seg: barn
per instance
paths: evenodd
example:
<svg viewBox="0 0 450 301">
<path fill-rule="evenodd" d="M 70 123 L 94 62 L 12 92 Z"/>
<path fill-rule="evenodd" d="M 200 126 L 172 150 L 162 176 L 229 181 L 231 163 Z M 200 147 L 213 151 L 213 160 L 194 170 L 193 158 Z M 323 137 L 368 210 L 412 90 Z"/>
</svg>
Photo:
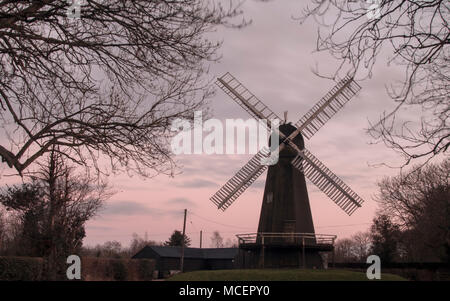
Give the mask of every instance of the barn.
<svg viewBox="0 0 450 301">
<path fill-rule="evenodd" d="M 184 271 L 208 270 L 229 269 L 235 268 L 236 258 L 238 254 L 238 248 L 184 248 Z M 165 277 L 172 271 L 180 270 L 181 247 L 163 246 L 150 246 L 146 246 L 132 257 L 134 259 L 151 259 L 155 260 L 156 264 L 155 268 L 158 272 L 158 277 Z"/>
</svg>

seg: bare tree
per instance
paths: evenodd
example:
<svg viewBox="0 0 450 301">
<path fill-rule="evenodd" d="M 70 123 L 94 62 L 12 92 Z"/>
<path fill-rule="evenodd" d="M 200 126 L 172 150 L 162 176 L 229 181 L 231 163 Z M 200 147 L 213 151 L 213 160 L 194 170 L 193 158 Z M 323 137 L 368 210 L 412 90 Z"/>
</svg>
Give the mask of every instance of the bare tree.
<svg viewBox="0 0 450 301">
<path fill-rule="evenodd" d="M 5 214 L 2 207 L 0 207 L 0 255 L 2 251 L 3 251 L 7 236 L 6 221 Z"/>
<path fill-rule="evenodd" d="M 115 241 L 108 241 L 103 244 L 100 248 L 101 248 L 101 252 L 103 257 L 117 258 L 121 257 L 121 256 L 123 249 L 122 245 L 120 242 L 113 240 Z"/>
<path fill-rule="evenodd" d="M 175 118 L 191 119 L 193 110 L 200 109 L 212 91 L 203 76 L 208 69 L 208 63 L 217 60 L 217 50 L 221 44 L 208 39 L 208 34 L 218 25 L 242 27 L 246 23 L 231 24 L 231 19 L 241 13 L 233 2 L 226 7 L 216 1 L 188 0 L 112 0 L 108 1 L 84 0 L 78 20 L 67 17 L 70 0 L 0 0 L 0 127 L 10 143 L 0 145 L 0 157 L 20 174 L 38 158 L 53 149 L 72 161 L 85 166 L 95 166 L 98 172 L 104 172 L 104 167 L 98 165 L 100 156 L 106 157 L 113 170 L 122 169 L 130 170 L 146 176 L 161 172 L 172 172 L 174 166 L 168 141 L 174 133 L 169 128 Z"/>
<path fill-rule="evenodd" d="M 146 232 L 144 238 L 140 237 L 138 234 L 134 233 L 132 235 L 132 240 L 130 244 L 129 251 L 129 253 L 128 251 L 130 257 L 134 255 L 139 251 L 143 249 L 146 246 L 158 245 L 157 241 L 149 240 Z"/>
<path fill-rule="evenodd" d="M 214 231 L 212 236 L 211 239 L 211 247 L 218 248 L 222 248 L 224 247 L 223 238 L 220 234 L 219 231 Z"/>
<path fill-rule="evenodd" d="M 446 159 L 439 164 L 432 164 L 405 175 L 401 174 L 394 177 L 387 177 L 378 183 L 379 189 L 379 193 L 376 198 L 382 213 L 392 218 L 396 224 L 400 225 L 404 229 L 408 229 L 415 226 L 423 216 L 428 207 L 436 207 L 442 214 L 446 213 L 445 206 L 448 206 L 450 191 L 450 159 Z"/>
<path fill-rule="evenodd" d="M 0 203 L 0 256 L 15 256 L 19 254 L 18 250 L 24 247 L 20 243 L 20 239 L 19 239 L 23 232 L 23 226 L 19 215 L 8 212 L 4 210 L 2 205 Z"/>
<path fill-rule="evenodd" d="M 335 244 L 335 261 L 338 262 L 342 262 L 346 263 L 351 262 L 356 262 L 357 260 L 357 256 L 354 252 L 354 245 L 355 245 L 353 240 L 349 238 L 345 238 L 343 239 L 337 240 Z"/>
<path fill-rule="evenodd" d="M 381 213 L 389 217 L 404 233 L 404 238 L 411 260 L 450 260 L 450 159 L 447 159 L 438 164 L 430 164 L 419 169 L 414 166 L 413 171 L 407 174 L 384 179 L 378 184 L 380 189 L 376 199 L 380 206 Z"/>
<path fill-rule="evenodd" d="M 345 238 L 337 240 L 335 247 L 335 261 L 340 262 L 348 263 L 349 262 L 365 262 L 370 250 L 371 246 L 371 236 L 369 232 L 358 232 L 349 238 Z"/>
<path fill-rule="evenodd" d="M 353 248 L 353 252 L 356 256 L 358 261 L 361 262 L 366 262 L 367 257 L 368 257 L 371 246 L 371 236 L 369 232 L 359 232 L 350 237 L 354 244 Z"/>
<path fill-rule="evenodd" d="M 233 239 L 227 238 L 224 244 L 224 247 L 229 248 L 237 248 L 238 246 L 238 241 L 235 239 Z"/>
<path fill-rule="evenodd" d="M 32 182 L 5 188 L 0 195 L 0 201 L 7 209 L 19 213 L 22 225 L 21 240 L 21 253 L 15 255 L 38 256 L 47 258 L 46 272 L 50 280 L 55 279 L 65 265 L 64 259 L 70 254 L 75 254 L 81 247 L 85 232 L 84 226 L 87 221 L 97 214 L 104 202 L 112 194 L 105 183 L 94 183 L 88 176 L 76 174 L 73 168 L 64 163 L 64 158 L 57 152 L 51 152 L 48 157 L 48 162 L 31 176 Z"/>
<path fill-rule="evenodd" d="M 342 73 L 358 73 L 364 76 L 371 76 L 373 67 L 381 51 L 391 54 L 387 64 L 394 63 L 405 67 L 405 77 L 403 81 L 388 88 L 389 95 L 397 104 L 393 110 L 383 114 L 379 121 L 370 125 L 369 132 L 377 141 L 381 141 L 404 156 L 406 166 L 412 160 L 419 158 L 431 159 L 438 154 L 447 151 L 450 144 L 450 129 L 449 120 L 450 104 L 449 100 L 450 90 L 449 80 L 450 68 L 449 48 L 450 32 L 448 21 L 450 17 L 450 9 L 449 2 L 444 0 L 384 0 L 362 1 L 318 0 L 311 0 L 313 5 L 305 10 L 301 20 L 313 17 L 321 26 L 317 41 L 317 50 L 331 53 L 340 63 L 332 78 Z M 398 116 L 400 109 L 405 106 L 418 107 L 421 111 L 415 120 L 402 121 Z"/>
</svg>

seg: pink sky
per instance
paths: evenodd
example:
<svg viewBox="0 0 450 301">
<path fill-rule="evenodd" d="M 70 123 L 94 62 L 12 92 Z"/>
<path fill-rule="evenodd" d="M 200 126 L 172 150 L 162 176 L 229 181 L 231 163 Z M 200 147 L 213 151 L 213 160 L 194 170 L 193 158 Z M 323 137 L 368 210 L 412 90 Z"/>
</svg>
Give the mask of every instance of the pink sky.
<svg viewBox="0 0 450 301">
<path fill-rule="evenodd" d="M 209 246 L 212 232 L 217 230 L 226 238 L 233 238 L 236 233 L 256 232 L 265 178 L 265 173 L 224 213 L 218 210 L 208 199 L 252 156 L 246 155 L 186 155 L 175 158 L 183 165 L 182 173 L 174 178 L 163 176 L 145 180 L 137 176 L 132 177 L 126 174 L 110 177 L 109 181 L 118 192 L 112 197 L 98 217 L 88 222 L 85 244 L 92 245 L 115 239 L 125 245 L 129 244 L 133 232 L 143 236 L 146 232 L 150 240 L 165 241 L 175 229 L 182 230 L 183 209 L 188 208 L 187 233 L 191 237 L 193 246 L 198 246 L 200 229 L 204 234 L 204 246 Z M 330 81 L 316 77 L 311 71 L 317 63 L 321 71 L 331 70 L 336 63 L 327 55 L 314 53 L 317 26 L 312 22 L 301 25 L 291 17 L 299 15 L 306 2 L 285 0 L 266 3 L 247 1 L 243 8 L 246 18 L 253 20 L 253 24 L 241 30 L 220 29 L 212 35 L 214 39 L 223 40 L 222 57 L 220 62 L 211 66 L 209 77 L 214 78 L 228 71 L 236 77 L 251 91 L 280 116 L 288 109 L 288 121 L 295 122 L 315 104 L 334 84 Z M 376 182 L 384 176 L 395 175 L 399 170 L 372 166 L 379 163 L 399 164 L 401 158 L 381 144 L 371 144 L 372 140 L 365 132 L 369 120 L 376 121 L 378 116 L 393 106 L 385 90 L 385 86 L 402 77 L 401 69 L 394 66 L 387 68 L 381 58 L 372 79 L 361 82 L 362 91 L 354 98 L 310 140 L 306 142 L 306 147 L 366 201 L 350 218 L 311 183 L 307 183 L 316 233 L 336 234 L 340 239 L 367 229 L 376 211 L 376 204 L 372 198 L 377 192 Z M 210 102 L 214 118 L 250 118 L 245 112 L 219 89 Z M 3 176 L 9 172 L 2 164 L 2 182 L 13 183 L 19 179 Z"/>
</svg>

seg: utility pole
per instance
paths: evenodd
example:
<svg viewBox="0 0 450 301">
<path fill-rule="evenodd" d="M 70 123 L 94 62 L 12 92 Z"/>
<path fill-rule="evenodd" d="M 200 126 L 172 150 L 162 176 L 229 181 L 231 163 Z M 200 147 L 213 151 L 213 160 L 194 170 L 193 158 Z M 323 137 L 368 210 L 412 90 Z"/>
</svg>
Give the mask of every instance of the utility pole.
<svg viewBox="0 0 450 301">
<path fill-rule="evenodd" d="M 180 271 L 183 272 L 184 266 L 184 257 L 185 239 L 185 235 L 186 221 L 187 209 L 184 209 L 184 221 L 183 225 L 182 240 L 181 256 L 180 261 Z"/>
<path fill-rule="evenodd" d="M 200 248 L 202 248 L 202 230 L 200 230 Z"/>
</svg>

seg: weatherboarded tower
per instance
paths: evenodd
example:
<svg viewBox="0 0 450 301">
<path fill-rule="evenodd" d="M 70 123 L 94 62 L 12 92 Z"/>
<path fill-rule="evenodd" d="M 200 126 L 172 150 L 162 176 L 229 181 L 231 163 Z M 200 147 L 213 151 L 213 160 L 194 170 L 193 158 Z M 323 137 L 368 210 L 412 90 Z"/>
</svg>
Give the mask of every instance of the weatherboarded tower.
<svg viewBox="0 0 450 301">
<path fill-rule="evenodd" d="M 265 184 L 265 187 L 258 229 L 259 233 L 287 233 L 291 232 L 296 233 L 314 233 L 314 228 L 304 174 L 292 165 L 291 162 L 296 156 L 295 150 L 288 146 L 279 153 L 279 159 L 277 164 L 269 166 Z M 290 124 L 282 124 L 279 129 L 284 135 L 288 136 L 297 129 Z M 304 149 L 304 142 L 302 136 L 299 134 L 293 142 L 301 149 Z"/>
<path fill-rule="evenodd" d="M 289 146 L 280 151 L 278 163 L 268 168 L 258 228 L 258 233 L 278 233 L 287 235 L 274 235 L 265 237 L 264 245 L 265 249 L 264 260 L 264 267 L 294 267 L 303 266 L 303 255 L 301 251 L 299 237 L 289 236 L 289 233 L 303 233 L 314 234 L 315 232 L 304 174 L 292 165 L 291 161 L 296 157 L 296 151 Z M 318 249 L 311 250 L 309 247 L 304 254 L 307 267 L 322 267 L 322 261 Z M 261 266 L 261 248 L 251 248 L 252 257 L 259 259 L 252 263 L 247 260 L 248 267 L 254 267 Z M 280 125 L 279 130 L 287 137 L 297 129 L 288 123 Z M 298 134 L 293 141 L 300 150 L 304 149 L 304 141 L 302 136 Z M 305 244 L 316 245 L 315 236 L 305 239 Z M 262 237 L 259 237 L 257 242 L 262 245 Z M 249 249 L 245 250 L 248 254 Z"/>
</svg>

